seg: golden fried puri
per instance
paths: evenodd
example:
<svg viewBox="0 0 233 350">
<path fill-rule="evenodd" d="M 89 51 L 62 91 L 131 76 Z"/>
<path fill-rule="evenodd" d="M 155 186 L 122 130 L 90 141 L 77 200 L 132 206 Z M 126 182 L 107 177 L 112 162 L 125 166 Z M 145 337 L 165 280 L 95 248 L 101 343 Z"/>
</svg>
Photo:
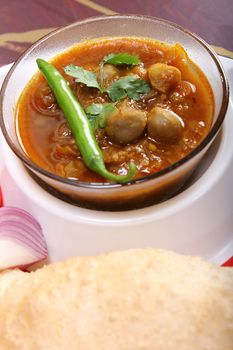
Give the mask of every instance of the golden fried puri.
<svg viewBox="0 0 233 350">
<path fill-rule="evenodd" d="M 233 269 L 221 268 L 206 262 L 200 258 L 183 256 L 170 252 L 150 249 L 131 250 L 94 257 L 73 258 L 64 262 L 49 265 L 33 273 L 25 273 L 17 270 L 0 273 L 0 350 L 233 350 Z"/>
</svg>

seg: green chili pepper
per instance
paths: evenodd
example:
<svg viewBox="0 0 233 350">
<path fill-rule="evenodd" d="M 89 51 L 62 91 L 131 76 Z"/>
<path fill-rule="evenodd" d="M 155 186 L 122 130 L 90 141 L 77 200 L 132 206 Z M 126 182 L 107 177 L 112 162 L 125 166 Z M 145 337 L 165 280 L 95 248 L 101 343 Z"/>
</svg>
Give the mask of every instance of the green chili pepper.
<svg viewBox="0 0 233 350">
<path fill-rule="evenodd" d="M 102 152 L 98 145 L 93 131 L 85 113 L 82 107 L 74 95 L 63 77 L 54 66 L 42 59 L 37 59 L 37 63 L 38 67 L 45 77 L 49 85 L 53 92 L 60 107 L 63 111 L 68 122 L 77 145 L 82 155 L 85 164 L 92 170 L 106 178 L 119 183 L 130 181 L 134 175 L 136 168 L 135 164 L 131 161 L 129 164 L 129 172 L 125 175 L 117 175 L 110 172 L 106 169 L 103 159 Z"/>
</svg>

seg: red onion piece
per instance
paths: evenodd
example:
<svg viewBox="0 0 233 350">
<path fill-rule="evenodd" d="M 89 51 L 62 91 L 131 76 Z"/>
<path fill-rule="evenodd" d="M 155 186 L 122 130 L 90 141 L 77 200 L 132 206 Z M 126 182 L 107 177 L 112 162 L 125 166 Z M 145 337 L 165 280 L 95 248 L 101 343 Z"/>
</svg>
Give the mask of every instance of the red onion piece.
<svg viewBox="0 0 233 350">
<path fill-rule="evenodd" d="M 2 207 L 0 210 L 0 270 L 16 267 L 28 267 L 35 263 L 43 260 L 47 258 L 48 254 L 46 243 L 43 235 L 41 226 L 33 216 L 24 210 L 12 207 Z"/>
</svg>

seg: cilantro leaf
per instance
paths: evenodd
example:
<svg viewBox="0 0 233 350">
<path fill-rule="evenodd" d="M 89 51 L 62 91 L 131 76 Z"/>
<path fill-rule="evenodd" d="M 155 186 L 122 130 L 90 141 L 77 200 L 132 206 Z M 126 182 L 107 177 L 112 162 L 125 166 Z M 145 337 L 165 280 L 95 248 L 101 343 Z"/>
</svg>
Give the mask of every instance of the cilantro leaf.
<svg viewBox="0 0 233 350">
<path fill-rule="evenodd" d="M 150 92 L 150 87 L 148 83 L 142 78 L 136 79 L 138 80 L 133 81 L 131 87 L 130 86 L 127 90 L 127 93 L 128 97 L 134 100 L 139 100 L 141 97 L 141 95 L 145 94 Z"/>
<path fill-rule="evenodd" d="M 134 65 L 138 65 L 140 62 L 139 58 L 137 56 L 128 54 L 129 53 L 119 53 L 113 54 L 115 53 L 111 53 L 106 56 L 103 59 L 100 64 L 100 81 L 101 91 L 102 93 L 104 89 L 104 85 L 103 80 L 104 82 L 103 74 L 103 70 L 104 64 L 120 65 L 124 65 L 124 64 L 133 66 Z"/>
<path fill-rule="evenodd" d="M 116 108 L 114 103 L 106 103 L 102 104 L 95 104 L 89 105 L 86 109 L 87 116 L 91 124 L 93 129 L 95 130 L 98 128 L 103 128 L 106 126 L 107 118 L 111 113 L 115 111 Z"/>
<path fill-rule="evenodd" d="M 115 54 L 111 53 L 110 54 L 106 56 L 103 58 L 103 62 L 106 63 L 114 65 L 125 65 L 123 64 L 130 65 L 138 65 L 140 62 L 139 58 L 137 56 L 128 54 L 126 53 L 119 53 Z"/>
<path fill-rule="evenodd" d="M 131 98 L 135 100 L 139 100 L 141 94 L 149 93 L 150 89 L 150 88 L 148 84 L 144 79 L 140 78 L 136 75 L 130 75 L 121 78 L 115 82 L 106 90 L 111 100 L 115 102 L 116 101 L 120 100 L 127 97 Z"/>
<path fill-rule="evenodd" d="M 98 104 L 94 103 L 90 105 L 86 108 L 86 111 L 88 114 L 95 115 L 95 116 L 100 114 L 104 108 L 104 104 Z"/>
<path fill-rule="evenodd" d="M 64 68 L 65 73 L 70 76 L 74 77 L 76 82 L 81 83 L 87 86 L 87 87 L 91 87 L 96 88 L 100 90 L 100 87 L 95 74 L 94 73 L 79 66 L 76 66 L 72 64 L 70 64 Z"/>
</svg>

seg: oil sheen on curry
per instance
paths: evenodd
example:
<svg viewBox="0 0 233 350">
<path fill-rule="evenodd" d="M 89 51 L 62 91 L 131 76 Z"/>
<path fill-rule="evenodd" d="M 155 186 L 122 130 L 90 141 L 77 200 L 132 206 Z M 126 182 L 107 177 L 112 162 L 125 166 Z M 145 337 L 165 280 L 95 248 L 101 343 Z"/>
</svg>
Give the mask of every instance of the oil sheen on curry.
<svg viewBox="0 0 233 350">
<path fill-rule="evenodd" d="M 211 88 L 204 74 L 188 57 L 185 50 L 178 44 L 171 46 L 154 40 L 130 37 L 118 37 L 86 41 L 55 57 L 52 62 L 67 81 L 74 94 L 86 113 L 103 156 L 105 166 L 110 172 L 120 175 L 127 175 L 129 162 L 133 160 L 137 168 L 133 179 L 141 178 L 157 172 L 175 163 L 188 154 L 200 143 L 210 130 L 214 111 L 214 100 Z M 62 177 L 88 182 L 110 182 L 87 167 L 77 146 L 69 126 L 47 82 L 40 72 L 32 78 L 18 101 L 16 120 L 17 132 L 22 146 L 30 159 L 39 166 Z"/>
</svg>

